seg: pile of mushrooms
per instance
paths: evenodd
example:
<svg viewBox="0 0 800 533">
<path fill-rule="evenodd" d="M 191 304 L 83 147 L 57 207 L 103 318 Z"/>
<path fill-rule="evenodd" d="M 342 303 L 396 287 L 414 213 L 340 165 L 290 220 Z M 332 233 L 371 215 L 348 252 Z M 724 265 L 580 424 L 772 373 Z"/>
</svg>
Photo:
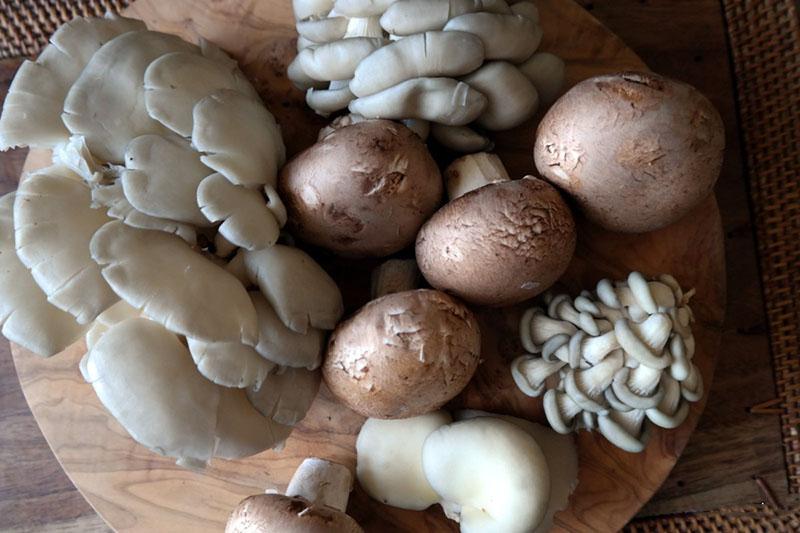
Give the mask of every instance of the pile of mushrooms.
<svg viewBox="0 0 800 533">
<path fill-rule="evenodd" d="M 495 131 L 516 127 L 533 116 L 541 102 L 550 103 L 557 97 L 564 80 L 564 62 L 553 54 L 537 51 L 542 38 L 538 9 L 533 2 L 494 0 L 293 0 L 298 35 L 298 55 L 289 67 L 288 75 L 298 88 L 306 91 L 306 103 L 324 116 L 346 109 L 358 116 L 413 121 L 424 139 L 429 132 L 439 143 L 454 150 L 469 152 L 488 149 L 492 144 L 485 134 L 468 126 L 473 123 L 482 130 Z"/>
<path fill-rule="evenodd" d="M 447 517 L 460 523 L 461 531 L 546 532 L 552 527 L 554 514 L 567 506 L 569 496 L 577 485 L 578 459 L 572 438 L 557 434 L 545 427 L 522 419 L 476 411 L 459 411 L 454 414 L 456 422 L 447 411 L 435 411 L 417 417 L 400 420 L 367 419 L 357 438 L 357 476 L 360 484 L 371 497 L 391 506 L 413 510 L 423 510 L 437 503 L 441 505 Z"/>
<path fill-rule="evenodd" d="M 580 429 L 597 430 L 617 447 L 632 453 L 641 452 L 646 446 L 652 425 L 667 428 L 676 428 L 687 418 L 690 402 L 699 401 L 703 395 L 702 375 L 692 361 L 695 351 L 695 339 L 691 332 L 692 312 L 688 304 L 695 290 L 685 292 L 671 275 L 662 275 L 648 282 L 641 273 L 632 272 L 624 282 L 611 283 L 607 278 L 599 282 L 594 293 L 583 291 L 575 300 L 564 294 L 545 297 L 547 308 L 530 308 L 523 316 L 520 323 L 521 343 L 528 353 L 512 361 L 511 372 L 517 385 L 525 395 L 537 397 L 544 393 L 544 410 L 551 427 L 560 433 L 569 433 Z"/>
<path fill-rule="evenodd" d="M 304 251 L 278 242 L 288 215 L 276 191 L 278 170 L 286 156 L 278 124 L 230 57 L 210 43 L 190 44 L 175 36 L 147 30 L 143 22 L 109 15 L 105 18 L 78 18 L 60 27 L 36 61 L 25 61 L 14 79 L 0 117 L 0 148 L 28 146 L 53 150 L 52 166 L 25 176 L 17 191 L 0 199 L 0 314 L 4 336 L 41 356 L 51 356 L 85 336 L 88 350 L 79 367 L 105 407 L 138 442 L 187 466 L 201 467 L 213 457 L 238 458 L 280 445 L 308 409 L 318 389 L 325 330 L 333 329 L 343 312 L 342 297 L 334 281 Z"/>
</svg>

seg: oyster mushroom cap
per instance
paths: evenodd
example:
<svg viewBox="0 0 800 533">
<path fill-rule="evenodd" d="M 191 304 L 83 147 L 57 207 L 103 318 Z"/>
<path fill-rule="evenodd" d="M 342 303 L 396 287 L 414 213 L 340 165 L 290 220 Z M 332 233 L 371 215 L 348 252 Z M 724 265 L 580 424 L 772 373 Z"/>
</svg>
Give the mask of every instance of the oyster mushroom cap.
<svg viewBox="0 0 800 533">
<path fill-rule="evenodd" d="M 142 310 L 144 314 L 176 333 L 207 342 L 238 341 L 253 345 L 257 342 L 257 323 L 255 310 L 242 284 L 232 275 L 195 251 L 178 237 L 158 231 L 134 229 L 118 221 L 107 223 L 97 231 L 91 241 L 91 257 L 101 266 L 103 277 L 126 302 Z"/>
<path fill-rule="evenodd" d="M 336 13 L 350 17 L 364 17 L 377 16 L 383 13 L 394 3 L 399 0 L 336 0 L 334 4 L 334 9 Z"/>
<path fill-rule="evenodd" d="M 197 150 L 204 153 L 200 160 L 207 166 L 226 177 L 232 183 L 249 187 L 256 187 L 265 185 L 276 186 L 278 168 L 285 162 L 285 150 L 280 129 L 273 116 L 260 101 L 235 90 L 219 89 L 196 103 L 193 109 L 192 143 Z"/>
<path fill-rule="evenodd" d="M 450 202 L 434 214 L 422 228 L 417 236 L 416 249 L 417 262 L 424 277 L 434 287 L 478 305 L 502 306 L 517 303 L 536 296 L 554 283 L 566 269 L 573 255 L 576 239 L 575 225 L 568 208 L 555 189 L 544 181 L 530 176 L 519 180 L 491 184 L 472 191 Z"/>
<path fill-rule="evenodd" d="M 260 387 L 275 368 L 275 364 L 261 357 L 252 347 L 236 341 L 230 342 L 206 342 L 187 338 L 188 348 L 199 372 L 207 379 L 221 386 L 233 388 Z"/>
<path fill-rule="evenodd" d="M 356 443 L 357 463 L 357 476 L 360 484 L 371 498 L 391 506 L 414 510 L 423 510 L 438 502 L 440 498 L 427 481 L 422 466 L 422 451 L 425 440 L 433 431 L 451 422 L 451 416 L 445 411 L 436 411 L 418 416 L 397 420 L 367 419 L 360 430 Z"/>
<path fill-rule="evenodd" d="M 68 92 L 92 57 L 105 43 L 126 32 L 146 30 L 145 24 L 141 21 L 109 14 L 104 18 L 77 17 L 59 27 L 50 38 L 50 42 L 35 61 L 25 61 L 15 75 L 5 99 L 0 117 L 0 151 L 18 146 L 50 147 L 68 140 L 69 132 L 61 119 L 61 115 Z"/>
<path fill-rule="evenodd" d="M 259 103 L 259 97 L 255 90 L 239 69 L 235 61 L 220 52 L 227 60 L 223 61 L 196 54 L 183 52 L 174 52 L 163 55 L 148 65 L 144 75 L 144 98 L 147 114 L 180 136 L 190 137 L 193 129 L 193 108 L 200 100 L 221 89 L 235 90 Z"/>
<path fill-rule="evenodd" d="M 466 13 L 477 11 L 484 11 L 496 13 L 510 13 L 511 11 L 507 3 L 503 0 L 404 0 L 391 4 L 381 16 L 380 22 L 384 30 L 391 34 L 399 36 L 406 36 L 430 30 L 441 30 L 450 19 Z"/>
<path fill-rule="evenodd" d="M 71 133 L 83 135 L 92 154 L 106 162 L 123 163 L 126 146 L 133 139 L 144 134 L 165 134 L 168 130 L 148 115 L 145 108 L 143 79 L 146 68 L 152 61 L 165 54 L 172 52 L 199 53 L 199 48 L 176 36 L 152 31 L 133 31 L 121 35 L 109 41 L 95 53 L 67 94 L 62 119 Z"/>
<path fill-rule="evenodd" d="M 255 350 L 261 357 L 278 365 L 313 370 L 320 366 L 325 339 L 325 335 L 322 330 L 310 327 L 305 334 L 299 333 L 288 328 L 281 320 L 273 308 L 269 304 L 260 291 L 250 291 L 250 295 L 257 313 L 259 333 Z"/>
<path fill-rule="evenodd" d="M 496 154 L 484 153 L 475 153 L 460 157 L 452 162 L 445 171 L 444 175 L 448 198 L 452 200 L 480 187 L 497 182 L 510 181 L 510 177 L 500 159 Z"/>
<path fill-rule="evenodd" d="M 55 307 L 48 302 L 45 294 L 34 280 L 30 272 L 20 261 L 16 253 L 14 240 L 13 211 L 15 193 L 11 192 L 0 198 L 0 321 L 3 335 L 8 339 L 41 356 L 48 357 L 62 351 L 82 336 L 86 328 L 78 324 L 73 316 Z"/>
<path fill-rule="evenodd" d="M 91 208 L 91 190 L 79 177 L 63 167 L 54 166 L 38 171 L 22 180 L 16 193 L 14 205 L 14 224 L 17 255 L 46 295 L 50 303 L 75 316 L 79 324 L 86 324 L 119 299 L 101 275 L 99 266 L 92 260 L 89 243 L 94 233 L 110 219 L 103 210 Z"/>
<path fill-rule="evenodd" d="M 292 426 L 282 424 L 261 414 L 250 402 L 244 390 L 238 388 L 218 387 L 220 396 L 219 404 L 217 408 L 217 418 L 215 432 L 216 443 L 214 452 L 214 456 L 229 460 L 233 460 L 254 455 L 268 449 L 281 447 L 292 431 Z"/>
<path fill-rule="evenodd" d="M 332 393 L 347 406 L 365 416 L 377 418 L 407 418 L 437 409 L 456 395 L 465 387 L 476 370 L 480 355 L 480 331 L 475 317 L 465 306 L 444 293 L 426 289 L 389 294 L 369 303 L 349 319 L 341 323 L 332 334 L 323 366 L 323 376 Z"/>
<path fill-rule="evenodd" d="M 489 138 L 466 126 L 449 126 L 441 124 L 432 123 L 430 133 L 435 140 L 440 144 L 445 147 L 458 152 L 476 152 L 493 149 L 494 143 Z"/>
<path fill-rule="evenodd" d="M 483 43 L 486 60 L 505 60 L 515 63 L 522 62 L 531 56 L 539 46 L 543 35 L 542 30 L 535 21 L 528 17 L 520 15 L 482 12 L 464 14 L 450 19 L 444 27 L 444 31 L 457 31 L 468 32 L 478 37 Z"/>
<path fill-rule="evenodd" d="M 87 351 L 91 350 L 108 329 L 121 322 L 130 318 L 136 318 L 141 317 L 141 312 L 123 300 L 120 300 L 101 313 L 92 323 L 86 333 L 85 340 L 87 347 Z"/>
<path fill-rule="evenodd" d="M 312 80 L 321 81 L 344 80 L 352 78 L 359 63 L 385 44 L 384 38 L 355 37 L 322 44 L 317 46 L 306 48 L 299 52 L 296 58 L 296 69 Z"/>
<path fill-rule="evenodd" d="M 307 19 L 313 17 L 323 17 L 329 14 L 334 6 L 334 0 L 292 0 L 292 6 L 295 17 L 298 21 Z"/>
<path fill-rule="evenodd" d="M 431 486 L 442 497 L 442 505 L 448 517 L 458 520 L 462 532 L 492 531 L 523 532 L 536 528 L 543 520 L 549 503 L 551 478 L 546 458 L 534 438 L 518 426 L 495 417 L 478 417 L 443 426 L 430 434 L 424 443 L 422 457 L 424 473 Z"/>
<path fill-rule="evenodd" d="M 565 82 L 565 64 L 564 60 L 553 54 L 545 52 L 537 52 L 529 57 L 524 63 L 518 65 L 519 70 L 531 81 L 536 88 L 541 103 L 548 105 L 554 102 L 560 94 Z M 514 5 L 515 7 L 524 3 Z"/>
<path fill-rule="evenodd" d="M 164 136 L 148 134 L 135 138 L 127 146 L 125 153 L 126 168 L 121 175 L 122 186 L 126 198 L 135 209 L 150 216 L 203 227 L 212 225 L 198 206 L 196 199 L 199 184 L 212 171 L 201 162 L 201 155 L 193 149 L 188 141 L 176 136 Z"/>
<path fill-rule="evenodd" d="M 289 426 L 293 426 L 305 417 L 317 394 L 321 379 L 319 371 L 312 371 L 302 368 L 280 367 L 277 371 L 270 373 L 261 386 L 252 386 L 247 389 L 247 397 L 256 409 L 265 417 L 277 423 Z"/>
<path fill-rule="evenodd" d="M 461 78 L 468 85 L 486 97 L 488 103 L 477 118 L 477 124 L 488 130 L 494 131 L 510 129 L 520 125 L 532 117 L 538 108 L 539 98 L 536 88 L 528 78 L 514 65 L 505 61 L 491 61 L 483 64 L 479 69 Z"/>
</svg>

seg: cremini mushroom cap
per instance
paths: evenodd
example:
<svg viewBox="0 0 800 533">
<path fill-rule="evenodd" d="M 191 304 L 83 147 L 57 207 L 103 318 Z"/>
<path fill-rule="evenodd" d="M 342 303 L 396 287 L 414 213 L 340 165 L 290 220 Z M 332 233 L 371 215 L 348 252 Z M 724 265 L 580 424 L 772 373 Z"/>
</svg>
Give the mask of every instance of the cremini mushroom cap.
<svg viewBox="0 0 800 533">
<path fill-rule="evenodd" d="M 438 291 L 422 289 L 392 294 L 370 302 L 349 319 L 338 326 L 331 337 L 323 369 L 324 379 L 335 396 L 347 406 L 365 416 L 377 418 L 406 418 L 422 414 L 438 408 L 458 394 L 467 384 L 476 370 L 480 355 L 480 331 L 475 317 L 465 306 L 449 296 Z"/>
<path fill-rule="evenodd" d="M 416 245 L 417 263 L 426 280 L 434 287 L 475 304 L 497 306 L 514 304 L 534 297 L 548 288 L 563 274 L 572 258 L 576 241 L 575 225 L 570 211 L 556 190 L 545 181 L 529 176 L 524 179 L 491 184 L 469 192 L 445 205 L 421 228 Z"/>
<path fill-rule="evenodd" d="M 262 494 L 249 497 L 242 501 L 232 513 L 226 526 L 225 533 L 262 533 L 271 531 L 285 533 L 363 533 L 362 528 L 348 515 L 331 507 L 315 505 L 301 497 L 291 497 L 278 494 Z"/>
</svg>

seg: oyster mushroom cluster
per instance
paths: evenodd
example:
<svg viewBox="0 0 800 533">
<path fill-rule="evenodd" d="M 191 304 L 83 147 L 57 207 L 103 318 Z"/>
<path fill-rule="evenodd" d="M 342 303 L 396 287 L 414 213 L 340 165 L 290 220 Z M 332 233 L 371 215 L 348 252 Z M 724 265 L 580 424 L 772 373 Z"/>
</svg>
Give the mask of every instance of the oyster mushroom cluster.
<svg viewBox="0 0 800 533">
<path fill-rule="evenodd" d="M 59 28 L 37 60 L 24 62 L 12 84 L 0 118 L 0 149 L 23 146 L 52 149 L 53 165 L 25 176 L 16 192 L 0 198 L 0 316 L 5 337 L 42 356 L 53 356 L 84 336 L 88 350 L 79 367 L 105 407 L 138 442 L 187 466 L 203 466 L 213 457 L 238 458 L 280 445 L 308 409 L 318 389 L 325 330 L 333 329 L 343 312 L 342 297 L 332 278 L 302 250 L 278 242 L 287 216 L 275 187 L 285 151 L 279 127 L 233 60 L 211 43 L 190 44 L 175 36 L 147 30 L 143 22 L 109 15 L 105 18 L 78 18 Z"/>
<path fill-rule="evenodd" d="M 458 151 L 470 152 L 488 149 L 492 144 L 484 132 L 511 129 L 531 118 L 541 102 L 550 103 L 557 97 L 564 80 L 564 62 L 554 54 L 537 52 L 543 34 L 536 5 L 530 1 L 482 0 L 293 0 L 298 35 L 298 55 L 288 68 L 288 76 L 299 89 L 306 90 L 306 104 L 324 116 L 346 109 L 359 117 L 404 120 L 425 138 L 429 132 L 442 145 Z"/>
<path fill-rule="evenodd" d="M 629 452 L 641 452 L 646 445 L 651 425 L 674 429 L 687 418 L 690 402 L 699 401 L 703 394 L 702 376 L 692 360 L 695 352 L 695 340 L 691 330 L 693 315 L 688 303 L 695 291 L 683 292 L 675 278 L 666 274 L 648 282 L 639 272 L 632 272 L 625 282 L 611 283 L 607 278 L 598 283 L 595 293 L 584 291 L 574 300 L 565 294 L 546 297 L 547 309 L 532 308 L 525 313 L 520 322 L 521 343 L 528 353 L 512 361 L 511 372 L 517 385 L 525 395 L 537 397 L 544 393 L 544 408 L 548 422 L 558 433 L 568 433 L 581 428 L 598 431 L 613 444 Z"/>
</svg>

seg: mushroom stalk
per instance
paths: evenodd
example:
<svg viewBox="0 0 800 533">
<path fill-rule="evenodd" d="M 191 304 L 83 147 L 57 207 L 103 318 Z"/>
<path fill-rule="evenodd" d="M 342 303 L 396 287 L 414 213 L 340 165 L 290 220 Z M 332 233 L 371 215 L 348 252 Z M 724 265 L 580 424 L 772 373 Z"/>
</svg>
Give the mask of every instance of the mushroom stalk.
<svg viewBox="0 0 800 533">
<path fill-rule="evenodd" d="M 352 474 L 348 468 L 340 464 L 317 458 L 307 458 L 298 467 L 289 483 L 285 494 L 291 497 L 300 496 L 315 504 L 328 506 L 344 512 L 346 508 L 353 482 Z"/>
</svg>

